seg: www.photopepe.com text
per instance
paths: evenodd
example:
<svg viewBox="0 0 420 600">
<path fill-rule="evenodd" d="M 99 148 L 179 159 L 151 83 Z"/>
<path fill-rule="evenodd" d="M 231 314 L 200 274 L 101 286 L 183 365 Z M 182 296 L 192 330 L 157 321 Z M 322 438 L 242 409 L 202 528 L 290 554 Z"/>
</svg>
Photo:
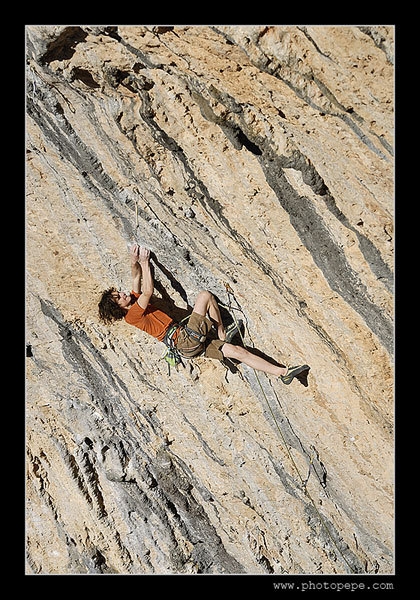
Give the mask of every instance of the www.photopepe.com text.
<svg viewBox="0 0 420 600">
<path fill-rule="evenodd" d="M 297 582 L 284 581 L 286 582 L 272 582 L 273 589 L 279 591 L 299 591 L 303 592 L 314 591 L 335 591 L 339 592 L 344 591 L 366 591 L 370 590 L 375 591 L 394 591 L 394 586 L 393 582 L 363 582 L 359 581 L 349 582 L 336 581 L 338 582 L 324 581 L 308 581 L 296 583 Z"/>
</svg>

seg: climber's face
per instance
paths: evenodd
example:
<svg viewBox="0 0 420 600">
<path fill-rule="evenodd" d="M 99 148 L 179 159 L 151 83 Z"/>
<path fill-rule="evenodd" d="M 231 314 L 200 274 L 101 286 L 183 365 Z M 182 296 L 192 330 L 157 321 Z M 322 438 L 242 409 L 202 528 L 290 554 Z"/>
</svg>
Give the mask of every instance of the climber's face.
<svg viewBox="0 0 420 600">
<path fill-rule="evenodd" d="M 127 308 L 130 306 L 131 302 L 131 295 L 127 295 L 125 292 L 119 291 L 117 293 L 117 291 L 112 294 L 112 296 L 114 300 L 119 306 L 123 308 Z"/>
</svg>

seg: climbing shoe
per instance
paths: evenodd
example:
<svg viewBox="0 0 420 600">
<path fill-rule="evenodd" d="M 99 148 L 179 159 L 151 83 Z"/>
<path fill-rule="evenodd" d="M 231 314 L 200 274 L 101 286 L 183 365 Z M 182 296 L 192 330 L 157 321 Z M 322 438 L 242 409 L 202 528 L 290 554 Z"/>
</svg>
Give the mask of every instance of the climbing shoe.
<svg viewBox="0 0 420 600">
<path fill-rule="evenodd" d="M 226 335 L 225 342 L 229 344 L 234 337 L 239 331 L 243 324 L 243 320 L 239 320 L 237 321 L 232 323 L 227 327 L 225 331 Z"/>
<path fill-rule="evenodd" d="M 293 378 L 300 374 L 301 373 L 310 369 L 309 365 L 304 364 L 306 365 L 302 365 L 291 367 L 289 367 L 288 370 L 287 374 L 283 376 L 280 376 L 281 381 L 285 384 L 288 385 L 292 382 Z"/>
</svg>

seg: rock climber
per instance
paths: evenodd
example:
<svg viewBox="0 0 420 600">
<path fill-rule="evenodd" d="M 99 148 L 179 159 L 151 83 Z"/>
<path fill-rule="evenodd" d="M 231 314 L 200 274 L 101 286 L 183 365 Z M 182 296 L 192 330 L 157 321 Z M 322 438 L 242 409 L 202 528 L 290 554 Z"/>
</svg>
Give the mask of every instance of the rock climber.
<svg viewBox="0 0 420 600">
<path fill-rule="evenodd" d="M 278 366 L 250 352 L 242 346 L 235 345 L 229 342 L 238 331 L 236 322 L 225 330 L 217 301 L 211 292 L 204 290 L 198 294 L 193 310 L 186 325 L 179 325 L 168 315 L 150 302 L 154 291 L 154 282 L 150 262 L 150 250 L 137 244 L 133 244 L 130 249 L 132 284 L 132 292 L 128 294 L 113 287 L 103 292 L 98 306 L 100 319 L 107 324 L 123 319 L 129 324 L 134 326 L 163 342 L 168 343 L 168 336 L 172 339 L 177 350 L 185 359 L 202 354 L 208 358 L 222 360 L 228 358 L 241 362 L 256 370 L 279 377 L 284 384 L 289 385 L 295 377 L 311 368 L 307 365 L 288 367 Z M 214 323 L 217 330 L 218 340 L 208 337 Z"/>
</svg>

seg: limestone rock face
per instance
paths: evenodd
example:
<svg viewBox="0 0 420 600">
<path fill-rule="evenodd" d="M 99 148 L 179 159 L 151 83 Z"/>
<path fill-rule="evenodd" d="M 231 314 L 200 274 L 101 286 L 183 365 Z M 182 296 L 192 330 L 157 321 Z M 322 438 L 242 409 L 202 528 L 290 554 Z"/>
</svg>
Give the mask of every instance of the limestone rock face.
<svg viewBox="0 0 420 600">
<path fill-rule="evenodd" d="M 27 26 L 27 223 L 27 570 L 37 574 L 208 574 L 393 573 L 393 536 L 393 36 L 393 27 L 253 26 L 37 26 Z M 177 318 L 191 308 L 200 289 L 209 289 L 221 300 L 226 323 L 240 317 L 245 323 L 244 344 L 284 364 L 310 364 L 308 382 L 295 380 L 289 386 L 246 367 L 197 357 L 168 375 L 162 343 L 121 321 L 108 327 L 98 321 L 97 305 L 101 291 L 113 285 L 128 291 L 131 284 L 128 245 L 134 240 L 151 248 L 156 282 L 156 300 Z"/>
</svg>

